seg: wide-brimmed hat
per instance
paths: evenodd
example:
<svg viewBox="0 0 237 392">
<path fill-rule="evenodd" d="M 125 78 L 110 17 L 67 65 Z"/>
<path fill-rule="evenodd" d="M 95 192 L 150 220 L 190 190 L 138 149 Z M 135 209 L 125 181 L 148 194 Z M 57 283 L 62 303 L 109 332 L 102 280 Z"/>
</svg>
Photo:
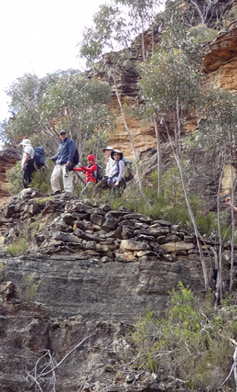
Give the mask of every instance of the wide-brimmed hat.
<svg viewBox="0 0 237 392">
<path fill-rule="evenodd" d="M 20 144 L 20 145 L 24 146 L 29 145 L 31 145 L 31 143 L 29 139 L 23 139 Z"/>
<path fill-rule="evenodd" d="M 109 146 L 106 147 L 102 149 L 103 153 L 105 150 L 113 151 L 114 150 L 113 147 Z"/>
<path fill-rule="evenodd" d="M 120 155 L 120 159 L 123 159 L 123 153 L 121 151 L 117 150 L 113 150 L 113 152 L 111 154 L 111 158 L 114 159 L 114 153 L 119 153 Z"/>
</svg>

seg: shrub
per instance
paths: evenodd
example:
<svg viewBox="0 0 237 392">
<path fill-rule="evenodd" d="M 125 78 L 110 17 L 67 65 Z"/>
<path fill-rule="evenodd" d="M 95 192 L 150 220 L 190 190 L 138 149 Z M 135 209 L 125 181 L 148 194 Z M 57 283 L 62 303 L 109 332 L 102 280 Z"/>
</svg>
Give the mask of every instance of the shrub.
<svg viewBox="0 0 237 392">
<path fill-rule="evenodd" d="M 7 252 L 12 256 L 18 256 L 24 253 L 28 250 L 30 246 L 28 242 L 27 242 L 25 238 L 19 238 L 17 241 L 7 247 Z"/>
<path fill-rule="evenodd" d="M 7 178 L 10 183 L 10 187 L 9 191 L 14 194 L 18 194 L 23 189 L 23 185 L 22 180 L 23 182 L 23 173 L 21 169 L 21 162 L 17 162 L 17 164 L 11 169 L 6 171 Z"/>
<path fill-rule="evenodd" d="M 147 370 L 151 372 L 161 372 L 172 378 L 181 379 L 187 386 L 186 390 L 205 391 L 216 391 L 223 381 L 228 373 L 227 367 L 231 367 L 232 349 L 229 339 L 235 339 L 237 332 L 237 311 L 234 306 L 229 310 L 219 308 L 215 312 L 211 305 L 212 295 L 208 295 L 200 301 L 189 288 L 179 282 L 178 288 L 171 291 L 166 312 L 163 317 L 148 309 L 145 316 L 138 318 L 133 331 L 129 331 L 126 337 L 127 347 L 121 354 L 124 361 L 131 364 L 133 370 Z"/>
<path fill-rule="evenodd" d="M 34 278 L 33 275 L 28 275 L 28 276 L 24 278 L 24 289 L 19 290 L 19 292 L 22 298 L 27 301 L 32 301 L 36 299 L 39 283 L 34 282 Z"/>
<path fill-rule="evenodd" d="M 51 190 L 50 179 L 53 168 L 53 165 L 51 161 L 49 160 L 47 160 L 47 162 L 46 166 L 41 168 L 41 169 L 35 171 L 32 176 L 32 181 L 30 185 L 30 187 L 40 190 L 43 193 L 49 193 L 53 190 Z"/>
</svg>

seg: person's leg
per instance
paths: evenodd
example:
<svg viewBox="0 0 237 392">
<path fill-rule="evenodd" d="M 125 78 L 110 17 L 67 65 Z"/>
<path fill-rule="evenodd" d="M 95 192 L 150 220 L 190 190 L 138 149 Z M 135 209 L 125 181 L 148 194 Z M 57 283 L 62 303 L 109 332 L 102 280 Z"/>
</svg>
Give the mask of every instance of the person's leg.
<svg viewBox="0 0 237 392">
<path fill-rule="evenodd" d="M 61 165 L 63 168 L 63 185 L 65 192 L 73 193 L 73 171 L 66 171 L 66 163 L 65 165 Z"/>
<path fill-rule="evenodd" d="M 23 184 L 24 188 L 28 188 L 30 183 L 31 183 L 32 179 L 32 174 L 35 170 L 34 163 L 33 165 L 33 160 L 29 160 L 25 167 L 25 169 L 23 175 Z"/>
<path fill-rule="evenodd" d="M 32 181 L 32 175 L 36 170 L 36 168 L 35 168 L 33 159 L 28 162 L 26 170 L 27 170 L 28 182 L 29 185 Z"/>
<path fill-rule="evenodd" d="M 126 182 L 123 177 L 120 183 L 119 182 L 118 193 L 118 198 L 119 196 L 120 198 L 123 193 L 126 187 Z"/>
<path fill-rule="evenodd" d="M 50 181 L 53 192 L 60 191 L 61 193 L 60 180 L 60 179 L 63 174 L 63 170 L 62 166 L 64 165 L 55 165 L 55 166 L 51 175 Z"/>
<path fill-rule="evenodd" d="M 124 179 L 122 178 L 121 182 L 120 182 L 118 187 L 115 187 L 115 183 L 112 184 L 111 195 L 112 199 L 113 198 L 121 197 L 121 196 L 123 192 L 126 187 L 126 183 Z"/>
<path fill-rule="evenodd" d="M 24 188 L 28 188 L 28 177 L 26 169 L 25 169 L 23 173 L 23 186 Z"/>
<path fill-rule="evenodd" d="M 103 189 L 107 189 L 109 187 L 107 183 L 107 179 L 105 176 L 104 178 L 100 180 L 96 185 L 95 183 L 94 192 L 95 194 L 99 193 L 100 194 L 102 190 Z"/>
</svg>

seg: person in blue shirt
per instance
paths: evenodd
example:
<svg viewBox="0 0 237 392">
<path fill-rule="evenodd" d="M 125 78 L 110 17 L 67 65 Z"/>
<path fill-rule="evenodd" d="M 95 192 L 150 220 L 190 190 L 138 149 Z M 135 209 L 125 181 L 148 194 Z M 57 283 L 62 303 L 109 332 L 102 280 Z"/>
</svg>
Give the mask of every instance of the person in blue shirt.
<svg viewBox="0 0 237 392">
<path fill-rule="evenodd" d="M 73 157 L 75 153 L 76 147 L 75 142 L 71 139 L 67 137 L 67 132 L 64 130 L 59 131 L 60 141 L 57 154 L 50 159 L 56 163 L 56 164 L 51 175 L 50 181 L 53 192 L 51 195 L 55 195 L 61 193 L 60 179 L 62 178 L 63 182 L 64 191 L 71 193 L 73 192 L 73 172 L 67 170 L 67 165 L 70 165 L 73 161 Z"/>
</svg>

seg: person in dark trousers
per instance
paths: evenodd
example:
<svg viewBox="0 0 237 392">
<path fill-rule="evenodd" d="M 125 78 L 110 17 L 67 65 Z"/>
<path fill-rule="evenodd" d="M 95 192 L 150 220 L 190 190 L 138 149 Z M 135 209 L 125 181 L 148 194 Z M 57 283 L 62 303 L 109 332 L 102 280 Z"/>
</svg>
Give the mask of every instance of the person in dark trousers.
<svg viewBox="0 0 237 392">
<path fill-rule="evenodd" d="M 108 178 L 111 178 L 112 174 L 112 170 L 115 164 L 115 162 L 111 157 L 111 155 L 114 149 L 110 146 L 106 146 L 102 151 L 104 152 L 104 156 L 107 163 L 106 164 L 105 174 L 103 178 L 97 183 L 94 189 L 95 194 L 101 194 L 102 190 L 104 190 L 110 188 L 110 183 L 108 182 Z"/>
<path fill-rule="evenodd" d="M 20 144 L 20 145 L 23 149 L 23 154 L 21 162 L 21 169 L 24 173 L 23 174 L 23 184 L 24 188 L 28 188 L 32 181 L 32 175 L 36 170 L 35 166 L 34 165 L 34 150 L 31 144 L 30 140 L 25 138 L 25 140 L 24 138 Z"/>
<path fill-rule="evenodd" d="M 111 191 L 111 195 L 113 198 L 121 196 L 123 192 L 126 187 L 126 182 L 124 178 L 123 179 L 123 174 L 125 166 L 125 164 L 123 160 L 123 154 L 122 152 L 118 150 L 114 150 L 111 154 L 111 158 L 115 161 L 115 165 L 113 167 L 111 175 L 107 180 L 110 185 L 111 182 L 111 187 L 112 187 Z"/>
<path fill-rule="evenodd" d="M 95 163 L 95 159 L 94 155 L 90 154 L 87 157 L 87 161 L 88 165 L 86 168 L 85 166 L 75 167 L 73 170 L 75 171 L 84 172 L 86 176 L 86 185 L 83 189 L 80 195 L 81 197 L 86 196 L 90 196 L 96 183 L 96 178 L 97 166 Z"/>
<path fill-rule="evenodd" d="M 67 165 L 69 165 L 73 162 L 73 158 L 75 153 L 76 147 L 75 143 L 72 139 L 68 138 L 67 133 L 64 129 L 59 132 L 60 142 L 57 154 L 50 159 L 55 162 L 56 164 L 51 175 L 51 180 L 50 178 L 51 186 L 53 191 L 52 195 L 60 194 L 61 192 L 60 179 L 63 178 L 63 183 L 64 191 L 71 193 L 73 192 L 73 175 L 72 171 L 67 171 Z"/>
</svg>

